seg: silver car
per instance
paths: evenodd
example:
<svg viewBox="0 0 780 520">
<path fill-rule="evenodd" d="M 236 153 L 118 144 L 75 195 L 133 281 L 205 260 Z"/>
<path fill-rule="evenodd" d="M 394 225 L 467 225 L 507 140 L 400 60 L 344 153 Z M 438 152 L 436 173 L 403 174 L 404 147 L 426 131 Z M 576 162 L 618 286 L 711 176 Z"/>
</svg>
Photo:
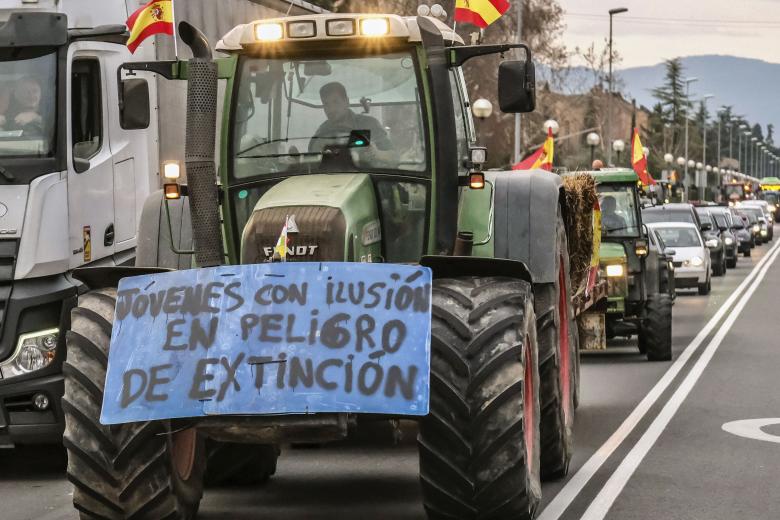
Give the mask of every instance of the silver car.
<svg viewBox="0 0 780 520">
<path fill-rule="evenodd" d="M 697 288 L 700 295 L 707 295 L 711 289 L 711 262 L 709 249 L 704 243 L 700 233 L 695 224 L 679 222 L 660 222 L 646 225 L 652 231 L 659 240 L 666 255 L 671 258 L 674 266 L 675 285 L 676 289 L 687 288 Z"/>
</svg>

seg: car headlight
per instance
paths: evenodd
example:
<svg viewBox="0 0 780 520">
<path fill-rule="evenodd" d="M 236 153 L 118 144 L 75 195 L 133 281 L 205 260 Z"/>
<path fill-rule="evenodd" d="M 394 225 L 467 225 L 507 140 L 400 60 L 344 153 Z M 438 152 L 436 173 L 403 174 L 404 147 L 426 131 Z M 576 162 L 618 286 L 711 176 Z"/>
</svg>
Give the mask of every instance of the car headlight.
<svg viewBox="0 0 780 520">
<path fill-rule="evenodd" d="M 608 277 L 620 277 L 625 274 L 625 270 L 623 264 L 615 264 L 611 265 L 606 265 L 606 273 Z"/>
<path fill-rule="evenodd" d="M 702 258 L 697 256 L 695 256 L 691 258 L 689 262 L 691 266 L 697 267 L 702 266 L 704 262 Z"/>
<path fill-rule="evenodd" d="M 768 233 L 767 229 L 762 228 L 760 232 L 761 236 L 767 236 L 768 234 Z"/>
<path fill-rule="evenodd" d="M 709 248 L 714 248 L 718 247 L 718 240 L 713 238 L 705 241 L 705 245 Z"/>
<path fill-rule="evenodd" d="M 0 364 L 0 375 L 5 379 L 29 373 L 47 367 L 54 359 L 60 331 L 56 328 L 19 335 L 16 348 L 12 356 L 7 360 Z"/>
<path fill-rule="evenodd" d="M 724 240 L 725 245 L 727 245 L 728 246 L 733 245 L 734 241 L 731 237 L 725 237 Z"/>
<path fill-rule="evenodd" d="M 753 232 L 757 233 L 760 232 L 760 226 L 758 224 L 754 224 L 752 228 Z"/>
</svg>

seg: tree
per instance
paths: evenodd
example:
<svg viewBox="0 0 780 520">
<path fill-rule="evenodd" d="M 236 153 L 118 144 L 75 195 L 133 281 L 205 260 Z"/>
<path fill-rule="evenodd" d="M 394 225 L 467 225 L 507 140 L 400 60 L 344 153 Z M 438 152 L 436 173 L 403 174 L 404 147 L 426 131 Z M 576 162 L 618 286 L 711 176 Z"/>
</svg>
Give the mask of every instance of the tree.
<svg viewBox="0 0 780 520">
<path fill-rule="evenodd" d="M 671 142 L 673 153 L 678 153 L 682 139 L 682 129 L 685 123 L 685 118 L 692 105 L 686 92 L 683 76 L 683 67 L 680 57 L 665 61 L 665 73 L 664 84 L 652 90 L 653 95 L 659 102 L 663 109 L 664 121 L 670 124 L 672 129 Z"/>
<path fill-rule="evenodd" d="M 767 125 L 767 134 L 765 140 L 769 147 L 774 148 L 774 125 L 770 123 L 770 124 Z"/>
</svg>

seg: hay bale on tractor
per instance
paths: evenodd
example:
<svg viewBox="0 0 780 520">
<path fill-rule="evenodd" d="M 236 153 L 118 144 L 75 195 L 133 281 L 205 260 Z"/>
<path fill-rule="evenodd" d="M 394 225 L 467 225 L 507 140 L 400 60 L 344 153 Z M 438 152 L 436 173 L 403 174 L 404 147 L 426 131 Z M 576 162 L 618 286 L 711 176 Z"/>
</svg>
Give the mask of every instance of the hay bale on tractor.
<svg viewBox="0 0 780 520">
<path fill-rule="evenodd" d="M 593 216 L 594 206 L 597 200 L 597 195 L 595 182 L 592 176 L 582 173 L 574 173 L 563 177 L 567 211 L 564 218 L 568 239 L 568 246 L 570 258 L 570 273 L 573 292 L 577 293 L 584 290 L 588 276 L 588 271 L 592 260 L 594 237 Z"/>
</svg>

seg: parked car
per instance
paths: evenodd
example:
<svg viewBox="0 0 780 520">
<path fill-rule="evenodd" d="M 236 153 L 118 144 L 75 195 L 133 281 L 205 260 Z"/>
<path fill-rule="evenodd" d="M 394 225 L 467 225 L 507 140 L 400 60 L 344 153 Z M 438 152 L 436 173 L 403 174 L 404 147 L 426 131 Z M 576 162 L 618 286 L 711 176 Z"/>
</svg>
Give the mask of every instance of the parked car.
<svg viewBox="0 0 780 520">
<path fill-rule="evenodd" d="M 661 222 L 647 225 L 655 234 L 660 241 L 667 256 L 672 258 L 676 288 L 697 288 L 700 295 L 710 294 L 711 286 L 711 267 L 710 250 L 704 243 L 700 232 L 694 224 L 681 222 Z"/>
<path fill-rule="evenodd" d="M 730 212 L 726 208 L 720 207 L 709 207 L 708 209 L 713 221 L 714 228 L 718 230 L 724 246 L 726 264 L 728 268 L 735 268 L 737 264 L 739 249 L 739 240 L 734 230 L 732 229 L 733 225 Z"/>
</svg>

